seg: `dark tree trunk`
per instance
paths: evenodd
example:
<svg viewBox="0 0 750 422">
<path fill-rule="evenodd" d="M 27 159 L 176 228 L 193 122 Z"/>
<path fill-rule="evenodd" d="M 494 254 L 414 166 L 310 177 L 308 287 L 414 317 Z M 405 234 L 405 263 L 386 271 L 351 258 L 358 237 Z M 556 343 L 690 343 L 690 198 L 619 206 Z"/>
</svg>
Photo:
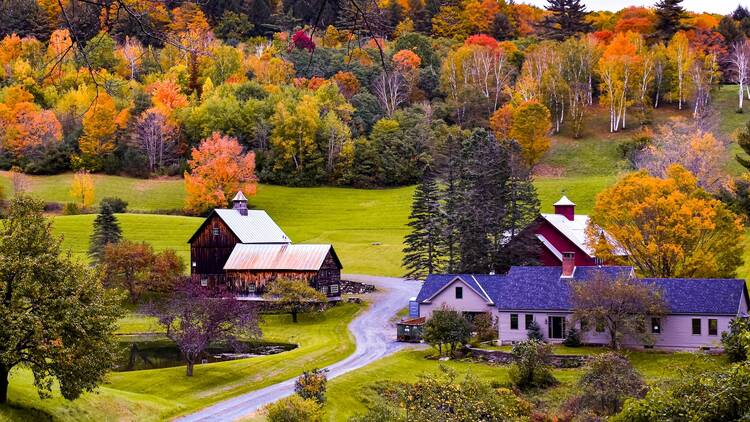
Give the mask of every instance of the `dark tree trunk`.
<svg viewBox="0 0 750 422">
<path fill-rule="evenodd" d="M 295 309 L 291 311 L 292 319 L 293 323 L 297 323 L 298 321 L 297 317 L 298 311 Z"/>
<path fill-rule="evenodd" d="M 188 377 L 192 377 L 193 375 L 193 370 L 194 364 L 192 361 L 188 361 L 187 363 L 186 370 L 186 374 Z"/>
<path fill-rule="evenodd" d="M 9 382 L 8 378 L 9 374 L 9 368 L 2 364 L 0 364 L 0 404 L 5 404 L 7 401 L 8 388 Z"/>
</svg>

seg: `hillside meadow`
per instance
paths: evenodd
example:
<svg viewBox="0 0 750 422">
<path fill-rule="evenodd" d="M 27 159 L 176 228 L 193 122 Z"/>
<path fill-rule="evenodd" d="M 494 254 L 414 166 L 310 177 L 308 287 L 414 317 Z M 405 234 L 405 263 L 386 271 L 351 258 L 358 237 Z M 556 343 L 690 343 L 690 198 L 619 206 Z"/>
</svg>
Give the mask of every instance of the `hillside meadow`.
<svg viewBox="0 0 750 422">
<path fill-rule="evenodd" d="M 332 243 L 343 261 L 345 273 L 372 274 L 394 276 L 403 274 L 400 266 L 404 236 L 408 233 L 407 223 L 414 186 L 388 189 L 359 189 L 336 187 L 313 187 L 299 188 L 260 184 L 255 196 L 250 198 L 250 205 L 256 209 L 266 210 L 295 243 Z M 615 134 L 607 132 L 607 113 L 597 105 L 587 116 L 581 138 L 575 139 L 565 130 L 553 138 L 552 146 L 537 168 L 535 183 L 543 212 L 553 212 L 552 204 L 564 193 L 577 203 L 577 212 L 588 213 L 594 206 L 596 194 L 616 181 L 618 176 L 630 170 L 626 161 L 621 157 L 618 147 L 638 130 L 637 125 Z M 196 217 L 147 214 L 163 210 L 180 210 L 184 204 L 185 193 L 183 180 L 179 178 L 139 179 L 98 174 L 94 176 L 97 200 L 106 197 L 119 197 L 129 202 L 129 210 L 138 213 L 118 215 L 126 239 L 150 242 L 157 250 L 174 248 L 187 262 L 189 255 L 188 239 L 202 220 Z M 740 149 L 731 139 L 732 133 L 745 124 L 750 115 L 735 113 L 736 91 L 734 86 L 722 86 L 715 96 L 714 106 L 718 114 L 718 130 L 730 144 L 726 167 L 728 174 L 737 175 L 744 171 L 732 156 Z M 85 258 L 94 215 L 54 216 L 55 231 L 64 236 L 64 246 L 75 255 Z M 32 195 L 49 202 L 68 202 L 72 200 L 69 193 L 72 173 L 50 176 L 26 176 L 26 191 Z M 689 117 L 690 110 L 677 111 L 669 105 L 653 111 L 652 118 L 655 125 L 678 116 Z M 0 185 L 6 193 L 13 191 L 7 172 L 0 172 Z M 739 275 L 746 278 L 750 275 L 750 264 L 742 267 Z M 745 258 L 750 262 L 750 246 Z"/>
</svg>

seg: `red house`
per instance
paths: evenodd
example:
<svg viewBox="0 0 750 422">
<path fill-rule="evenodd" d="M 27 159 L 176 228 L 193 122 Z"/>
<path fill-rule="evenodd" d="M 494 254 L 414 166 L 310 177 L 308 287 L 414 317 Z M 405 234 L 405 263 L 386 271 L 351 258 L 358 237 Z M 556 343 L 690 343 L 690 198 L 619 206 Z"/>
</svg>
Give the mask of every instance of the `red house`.
<svg viewBox="0 0 750 422">
<path fill-rule="evenodd" d="M 589 223 L 589 217 L 585 215 L 575 215 L 575 204 L 563 195 L 562 198 L 554 204 L 555 212 L 551 214 L 540 214 L 534 232 L 542 245 L 540 257 L 541 264 L 545 266 L 562 266 L 563 258 L 574 259 L 574 266 L 589 266 L 607 264 L 595 256 L 592 249 L 586 245 L 586 229 Z M 624 256 L 628 254 L 623 249 L 618 253 Z M 609 236 L 604 232 L 604 236 Z"/>
</svg>

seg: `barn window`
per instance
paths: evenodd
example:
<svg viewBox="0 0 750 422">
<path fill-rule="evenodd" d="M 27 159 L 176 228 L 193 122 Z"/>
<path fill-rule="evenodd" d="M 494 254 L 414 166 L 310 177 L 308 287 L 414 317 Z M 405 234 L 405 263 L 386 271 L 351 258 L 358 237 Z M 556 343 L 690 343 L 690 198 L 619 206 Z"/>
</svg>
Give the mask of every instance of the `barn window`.
<svg viewBox="0 0 750 422">
<path fill-rule="evenodd" d="M 319 289 L 320 292 L 324 294 L 327 294 L 328 292 L 327 286 L 321 286 Z"/>
<path fill-rule="evenodd" d="M 708 319 L 708 335 L 714 336 L 718 335 L 718 320 L 716 319 Z"/>
<path fill-rule="evenodd" d="M 252 293 L 251 294 L 255 293 L 256 289 L 256 287 L 255 283 L 249 283 L 247 287 L 248 293 Z"/>
<path fill-rule="evenodd" d="M 518 314 L 510 314 L 510 329 L 513 330 L 517 330 L 518 328 Z"/>
<path fill-rule="evenodd" d="M 219 236 L 220 232 L 219 228 L 218 226 L 214 226 L 212 229 L 212 235 L 215 237 Z"/>
<path fill-rule="evenodd" d="M 207 287 L 208 285 L 208 278 L 201 278 L 200 282 L 202 287 Z"/>
<path fill-rule="evenodd" d="M 337 284 L 334 284 L 330 285 L 330 291 L 332 294 L 336 294 L 339 293 L 339 285 Z"/>
</svg>

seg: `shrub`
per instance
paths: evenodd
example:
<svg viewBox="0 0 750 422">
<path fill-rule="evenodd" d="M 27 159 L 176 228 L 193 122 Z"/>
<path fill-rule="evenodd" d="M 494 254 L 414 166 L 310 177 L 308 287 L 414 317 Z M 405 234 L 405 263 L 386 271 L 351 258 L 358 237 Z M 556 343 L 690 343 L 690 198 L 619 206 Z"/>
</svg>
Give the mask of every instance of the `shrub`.
<svg viewBox="0 0 750 422">
<path fill-rule="evenodd" d="M 75 203 L 66 203 L 63 209 L 63 215 L 76 215 L 80 214 L 80 210 L 79 206 Z"/>
<path fill-rule="evenodd" d="M 321 405 L 313 400 L 303 398 L 295 394 L 268 405 L 266 408 L 268 422 L 322 422 L 323 418 L 323 413 Z"/>
<path fill-rule="evenodd" d="M 116 197 L 105 197 L 100 202 L 100 209 L 104 207 L 106 203 L 109 206 L 113 214 L 114 213 L 125 213 L 127 210 L 128 203 L 120 198 Z"/>
<path fill-rule="evenodd" d="M 512 351 L 515 361 L 508 372 L 512 383 L 520 389 L 539 388 L 545 388 L 556 384 L 557 381 L 550 370 L 547 361 L 548 357 L 551 352 L 551 346 L 538 340 L 528 340 L 514 345 Z"/>
<path fill-rule="evenodd" d="M 684 375 L 668 386 L 663 388 L 653 387 L 642 400 L 629 399 L 625 403 L 622 412 L 609 420 L 617 422 L 682 421 L 745 421 L 750 413 L 750 366 L 747 362 L 733 365 L 725 369 Z"/>
<path fill-rule="evenodd" d="M 536 320 L 532 321 L 527 330 L 527 338 L 530 340 L 534 340 L 542 342 L 544 341 L 544 337 L 540 327 Z"/>
<path fill-rule="evenodd" d="M 321 404 L 325 403 L 325 397 L 327 381 L 326 369 L 320 369 L 316 368 L 310 371 L 304 371 L 297 379 L 295 383 L 295 393 L 305 399 L 311 399 Z"/>
<path fill-rule="evenodd" d="M 580 331 L 575 328 L 571 328 L 567 333 L 565 338 L 562 344 L 568 347 L 581 347 Z"/>
<path fill-rule="evenodd" d="M 470 339 L 471 329 L 470 323 L 456 310 L 444 306 L 432 312 L 432 316 L 426 321 L 423 331 L 423 337 L 424 341 L 434 347 L 437 347 L 441 356 L 443 353 L 443 345 L 449 346 L 451 355 L 453 355 L 458 346 L 468 343 Z"/>
<path fill-rule="evenodd" d="M 492 314 L 488 313 L 481 313 L 474 318 L 473 325 L 473 329 L 476 333 L 477 340 L 481 342 L 489 341 L 497 339 L 498 335 L 498 329 Z"/>
<path fill-rule="evenodd" d="M 610 352 L 595 356 L 589 364 L 586 372 L 581 378 L 578 383 L 581 392 L 580 397 L 582 407 L 598 415 L 606 416 L 614 414 L 620 411 L 625 400 L 630 397 L 641 397 L 645 394 L 646 388 L 642 377 L 633 367 L 628 359 L 616 353 Z"/>
<path fill-rule="evenodd" d="M 735 318 L 730 323 L 730 331 L 722 333 L 722 343 L 726 354 L 730 362 L 739 362 L 747 360 L 747 349 L 750 338 L 750 320 L 746 318 Z"/>
</svg>

